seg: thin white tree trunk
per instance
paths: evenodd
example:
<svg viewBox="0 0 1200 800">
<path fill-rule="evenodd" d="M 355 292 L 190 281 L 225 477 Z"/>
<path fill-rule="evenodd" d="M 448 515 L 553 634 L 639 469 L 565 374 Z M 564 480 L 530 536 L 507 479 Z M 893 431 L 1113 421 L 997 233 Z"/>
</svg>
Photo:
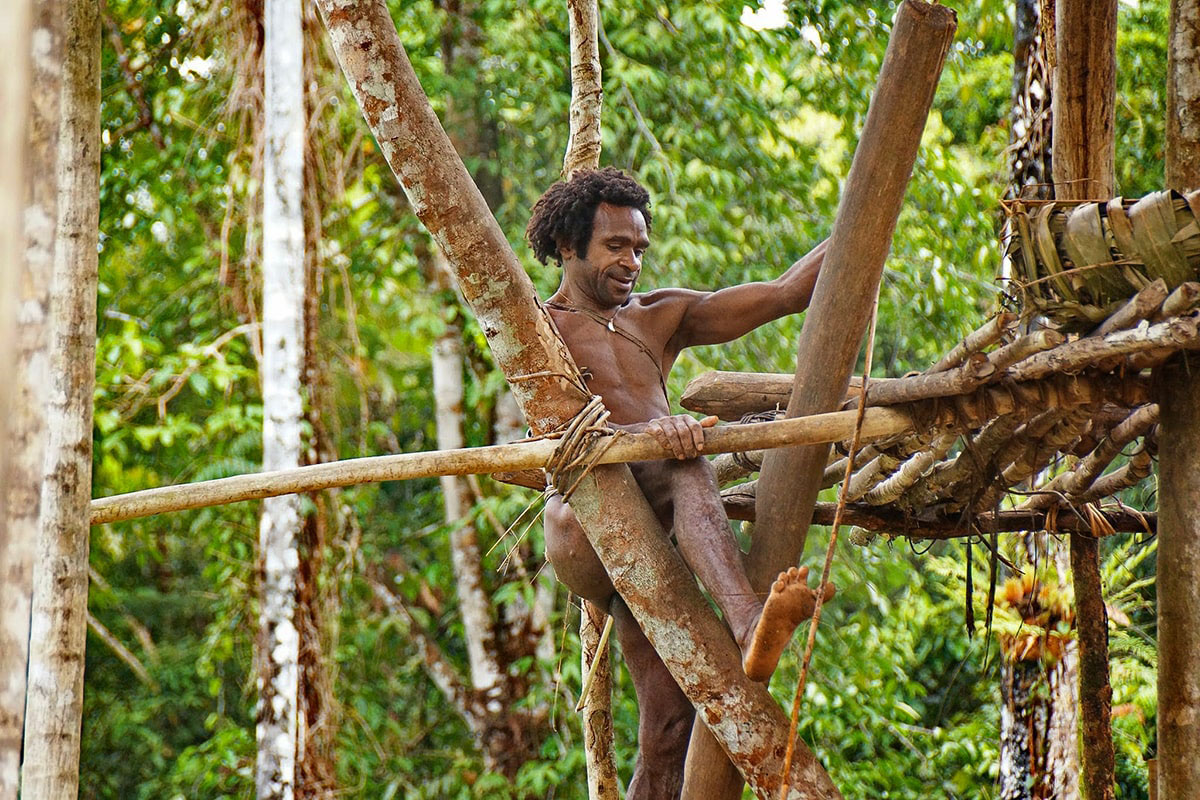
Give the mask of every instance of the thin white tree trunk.
<svg viewBox="0 0 1200 800">
<path fill-rule="evenodd" d="M 498 694 L 503 674 L 496 656 L 496 639 L 489 598 L 485 589 L 476 528 L 469 518 L 473 500 L 467 480 L 460 476 L 443 476 L 441 482 L 446 522 L 453 526 L 450 536 L 451 561 L 456 581 L 456 590 L 463 622 L 472 687 L 488 694 L 488 710 L 495 714 L 502 710 Z M 434 343 L 432 365 L 437 443 L 440 450 L 464 447 L 463 423 L 464 403 L 462 332 L 460 325 L 451 323 Z M 433 259 L 437 288 L 453 288 L 453 278 L 440 252 L 435 249 Z"/>
<path fill-rule="evenodd" d="M 10 407 L 14 385 L 30 385 L 17 361 L 16 348 L 1 348 L 0 353 L 0 559 L 0 800 L 15 800 L 18 786 L 21 733 L 24 717 L 31 575 L 33 552 L 31 537 L 22 536 L 10 520 L 12 505 L 7 494 L 16 460 L 8 435 L 15 427 L 22 406 Z M 0 28 L 0 49 L 18 55 L 0 75 L 0 106 L 9 111 L 0 122 L 0 341 L 16 341 L 18 302 L 18 286 L 27 286 L 28 265 L 22 255 L 24 206 L 27 179 L 26 160 L 27 115 L 30 99 L 29 68 L 31 0 L 19 0 L 10 6 L 10 24 Z"/>
<path fill-rule="evenodd" d="M 298 467 L 301 460 L 303 406 L 301 392 L 301 373 L 304 349 L 304 226 L 302 209 L 304 110 L 302 78 L 303 45 L 300 0 L 267 0 L 264 11 L 265 49 L 264 125 L 265 129 L 263 231 L 263 355 L 261 366 L 264 413 L 263 434 L 263 470 Z M 297 756 L 299 664 L 299 638 L 295 620 L 301 497 L 293 495 L 268 499 L 263 504 L 259 545 L 263 568 L 258 665 L 258 707 L 256 783 L 257 798 L 289 800 L 294 796 Z"/>
<path fill-rule="evenodd" d="M 22 795 L 26 800 L 73 799 L 77 797 L 87 615 L 88 563 L 98 252 L 100 143 L 100 18 L 97 0 L 69 0 L 63 6 L 61 125 L 58 138 L 59 188 L 49 325 L 49 372 L 46 403 L 46 446 L 42 489 L 40 533 L 34 565 Z"/>
</svg>

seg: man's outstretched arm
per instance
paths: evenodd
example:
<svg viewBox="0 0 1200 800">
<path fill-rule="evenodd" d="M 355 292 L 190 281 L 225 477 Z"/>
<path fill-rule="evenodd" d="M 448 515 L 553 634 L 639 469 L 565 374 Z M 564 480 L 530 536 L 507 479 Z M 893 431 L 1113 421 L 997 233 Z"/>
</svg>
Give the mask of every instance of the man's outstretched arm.
<svg viewBox="0 0 1200 800">
<path fill-rule="evenodd" d="M 808 307 L 827 246 L 827 240 L 822 242 L 777 278 L 769 281 L 748 283 L 711 292 L 685 292 L 690 302 L 671 341 L 671 347 L 676 353 L 687 347 L 727 342 L 740 337 L 769 322 L 792 313 L 799 313 Z"/>
</svg>

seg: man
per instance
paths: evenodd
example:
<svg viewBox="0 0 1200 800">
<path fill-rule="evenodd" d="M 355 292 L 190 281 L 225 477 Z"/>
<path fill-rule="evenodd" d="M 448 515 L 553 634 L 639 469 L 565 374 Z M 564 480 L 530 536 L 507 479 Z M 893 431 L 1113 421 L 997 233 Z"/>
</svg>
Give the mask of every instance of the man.
<svg viewBox="0 0 1200 800">
<path fill-rule="evenodd" d="M 807 308 L 826 247 L 822 243 L 775 280 L 704 292 L 676 288 L 634 293 L 649 242 L 649 196 L 645 189 L 618 169 L 586 171 L 551 187 L 535 205 L 526 234 L 538 260 L 554 259 L 563 267 L 561 285 L 545 304 L 592 392 L 601 396 L 615 428 L 651 433 L 676 459 L 630 464 L 633 474 L 666 531 L 672 533 L 682 556 L 719 606 L 741 650 L 746 674 L 757 680 L 768 680 L 797 624 L 811 616 L 815 595 L 806 585 L 807 569 L 791 569 L 779 575 L 765 604 L 753 593 L 721 503 L 713 469 L 703 455 L 703 427 L 689 415 L 671 415 L 665 376 L 684 347 L 728 342 L 766 323 Z M 559 579 L 578 595 L 611 612 L 640 706 L 638 759 L 628 793 L 629 800 L 678 797 L 694 711 L 618 596 L 569 506 L 556 495 L 547 502 L 545 521 L 546 553 Z"/>
</svg>

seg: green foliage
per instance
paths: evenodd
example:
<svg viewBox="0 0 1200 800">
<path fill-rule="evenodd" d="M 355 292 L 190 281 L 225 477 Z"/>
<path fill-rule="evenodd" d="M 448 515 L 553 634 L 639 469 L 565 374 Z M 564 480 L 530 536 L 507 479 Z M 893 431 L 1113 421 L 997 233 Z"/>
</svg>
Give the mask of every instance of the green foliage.
<svg viewBox="0 0 1200 800">
<path fill-rule="evenodd" d="M 257 179 L 247 82 L 256 54 L 237 27 L 241 6 L 225 0 L 108 0 L 108 13 L 125 55 L 106 46 L 94 481 L 98 495 L 251 471 L 259 464 L 262 416 L 251 318 L 257 292 Z M 644 286 L 714 287 L 772 277 L 828 235 L 889 34 L 892 1 L 790 3 L 790 26 L 758 32 L 740 23 L 741 4 L 636 2 L 603 6 L 604 162 L 629 169 L 651 188 L 656 215 Z M 82 795 L 87 798 L 247 797 L 253 780 L 256 507 L 243 504 L 100 527 L 93 534 L 91 612 L 145 665 L 154 685 L 143 684 L 98 636 L 88 640 Z M 555 726 L 513 784 L 486 771 L 469 731 L 427 676 L 409 630 L 379 605 L 365 575 L 399 556 L 410 568 L 392 587 L 411 601 L 423 583 L 444 602 L 439 614 L 416 612 L 458 669 L 466 665 L 437 482 L 428 480 L 364 487 L 342 493 L 357 539 L 330 545 L 331 591 L 339 600 L 334 648 L 338 778 L 348 797 L 393 798 L 585 797 L 582 740 L 571 706 L 580 683 L 573 611 L 550 619 L 555 658 L 516 661 L 528 708 L 549 707 Z M 842 589 L 823 620 L 800 730 L 848 797 L 991 797 L 996 761 L 995 649 L 960 625 L 962 547 L 943 544 L 924 557 L 897 545 L 841 550 L 834 577 Z M 462 321 L 468 357 L 467 443 L 488 443 L 500 379 L 479 329 L 451 295 L 428 292 L 420 256 L 428 241 L 380 157 L 340 76 L 324 61 L 311 167 L 322 188 L 319 327 L 323 399 L 330 442 L 340 458 L 433 448 L 435 439 L 429 351 L 451 321 Z M 883 376 L 925 367 L 992 308 L 998 264 L 996 200 L 1002 193 L 1011 65 L 1009 3 L 987 0 L 963 10 L 882 283 L 874 369 Z M 439 113 L 453 97 L 496 125 L 492 157 L 468 162 L 473 172 L 499 177 L 496 216 L 543 294 L 554 290 L 558 271 L 535 263 L 521 240 L 529 206 L 560 173 L 569 98 L 566 12 L 562 0 L 480 0 L 473 14 L 481 32 L 477 63 L 447 75 L 442 58 L 446 5 L 425 0 L 392 0 L 393 15 L 415 68 Z M 1135 195 L 1161 183 L 1161 87 L 1140 78 L 1164 73 L 1165 0 L 1122 5 L 1118 162 L 1121 190 Z M 1132 624 L 1113 631 L 1115 700 L 1140 710 L 1117 719 L 1123 787 L 1134 798 L 1154 707 L 1150 568 L 1145 551 L 1113 553 L 1133 577 L 1106 576 Z M 542 545 L 534 494 L 486 483 L 476 515 L 485 551 L 499 539 L 483 509 L 513 530 L 485 557 L 495 603 L 531 601 Z M 703 368 L 791 371 L 800 320 L 783 320 L 733 345 L 687 352 L 671 379 L 673 394 Z M 614 709 L 622 775 L 632 767 L 636 703 L 620 669 Z M 796 676 L 795 654 L 786 659 L 773 688 L 787 704 Z M 519 535 L 528 543 L 525 578 L 505 557 Z"/>
</svg>

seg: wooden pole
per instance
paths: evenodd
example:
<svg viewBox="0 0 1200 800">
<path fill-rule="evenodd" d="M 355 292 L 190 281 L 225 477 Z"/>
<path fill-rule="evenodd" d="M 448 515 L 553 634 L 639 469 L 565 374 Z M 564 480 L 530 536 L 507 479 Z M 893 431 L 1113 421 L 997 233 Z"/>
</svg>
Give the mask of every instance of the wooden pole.
<svg viewBox="0 0 1200 800">
<path fill-rule="evenodd" d="M 1056 0 L 1056 63 L 1053 76 L 1053 175 L 1056 199 L 1108 198 L 1114 193 L 1115 114 L 1115 63 L 1117 0 Z M 1070 535 L 1070 558 L 1077 610 L 1079 676 L 1080 790 L 1086 800 L 1113 799 L 1115 762 L 1111 725 L 1111 694 L 1108 657 L 1108 621 L 1103 598 L 1096 539 L 1085 534 Z"/>
<path fill-rule="evenodd" d="M 830 411 L 842 403 L 865 330 L 942 67 L 957 25 L 954 10 L 916 0 L 905 0 L 897 11 L 889 44 L 846 183 L 822 268 L 800 337 L 795 383 L 786 413 L 790 418 Z M 828 457 L 829 446 L 773 450 L 765 459 L 758 502 L 758 532 L 746 563 L 753 588 L 764 592 L 781 569 L 798 563 Z M 736 799 L 735 780 L 699 723 L 694 727 L 685 780 L 684 797 L 700 800 Z"/>
<path fill-rule="evenodd" d="M 449 475 L 486 474 L 491 472 L 543 468 L 559 443 L 555 439 L 490 446 L 361 458 L 313 465 L 293 469 L 236 476 L 195 483 L 157 488 L 92 500 L 91 524 L 96 525 L 172 512 L 295 493 L 303 493 L 367 483 Z M 774 446 L 839 441 L 852 436 L 855 411 L 843 411 L 797 419 L 705 429 L 705 453 L 737 452 Z M 672 455 L 649 434 L 622 434 L 600 457 L 598 463 L 611 464 L 668 458 Z M 876 438 L 912 430 L 914 420 L 902 410 L 868 409 L 864 427 L 864 437 Z"/>
<path fill-rule="evenodd" d="M 382 0 L 318 0 L 335 53 L 384 156 L 404 188 L 412 206 L 454 268 L 462 290 L 534 431 L 556 430 L 574 417 L 588 400 L 576 367 L 538 302 L 531 283 L 450 144 L 418 82 Z M 765 688 L 744 676 L 736 644 L 698 590 L 695 580 L 669 542 L 627 466 L 599 466 L 581 480 L 571 503 L 595 550 L 635 618 L 702 718 L 717 730 L 719 741 L 763 799 L 779 786 L 787 719 Z M 841 797 L 809 749 L 802 747 L 790 773 L 794 798 Z"/>
<path fill-rule="evenodd" d="M 1160 370 L 1158 400 L 1161 408 L 1159 502 L 1161 520 L 1157 575 L 1158 650 L 1157 795 L 1163 798 L 1200 797 L 1200 380 L 1198 359 L 1178 359 Z M 1200 187 L 1200 2 L 1196 0 L 1172 0 L 1168 46 L 1166 180 L 1169 188 L 1186 189 Z"/>
</svg>

